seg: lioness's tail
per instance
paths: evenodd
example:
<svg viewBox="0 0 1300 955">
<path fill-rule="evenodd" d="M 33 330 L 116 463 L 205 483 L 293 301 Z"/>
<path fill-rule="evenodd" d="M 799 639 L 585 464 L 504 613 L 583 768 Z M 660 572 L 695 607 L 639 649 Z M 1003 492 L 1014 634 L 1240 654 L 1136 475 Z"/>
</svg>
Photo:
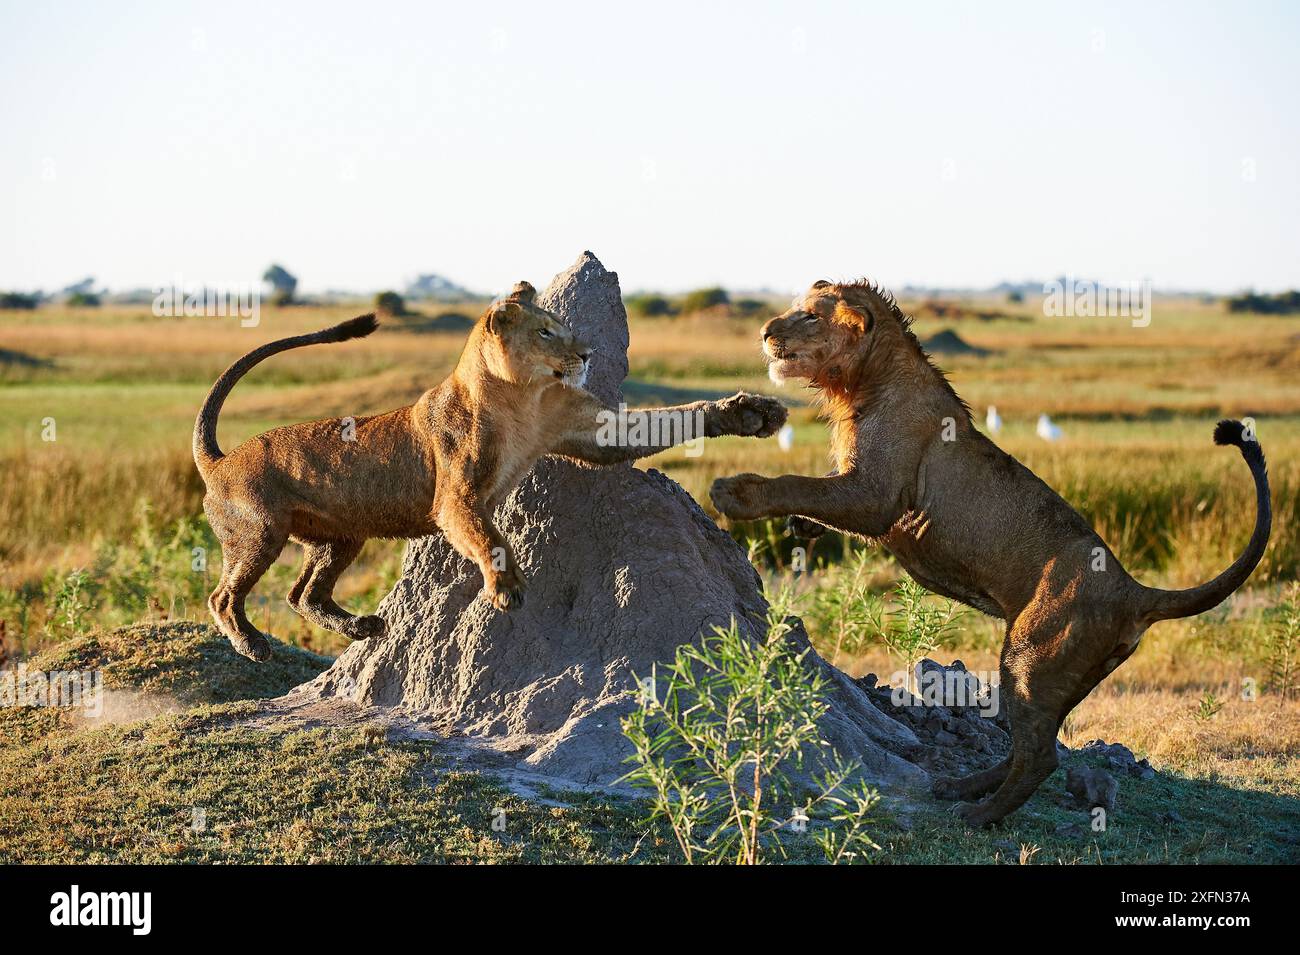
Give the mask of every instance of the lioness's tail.
<svg viewBox="0 0 1300 955">
<path fill-rule="evenodd" d="M 224 402 L 236 383 L 252 368 L 267 358 L 284 351 L 313 344 L 340 342 L 369 335 L 378 327 L 374 314 L 366 314 L 320 331 L 286 338 L 268 343 L 244 355 L 223 372 L 211 388 L 198 414 L 193 435 L 193 456 L 201 476 L 205 479 L 211 467 L 224 456 L 217 442 L 216 429 L 218 418 Z"/>
<path fill-rule="evenodd" d="M 1145 616 L 1149 622 L 1195 615 L 1214 608 L 1243 584 L 1262 558 L 1271 530 L 1271 503 L 1265 458 L 1260 444 L 1252 435 L 1248 435 L 1242 422 L 1224 419 L 1217 424 L 1214 435 L 1216 445 L 1237 445 L 1250 468 L 1255 482 L 1257 501 L 1257 511 L 1254 529 L 1245 550 L 1230 567 L 1208 582 L 1186 590 L 1170 591 L 1148 588 L 1154 602 Z"/>
</svg>

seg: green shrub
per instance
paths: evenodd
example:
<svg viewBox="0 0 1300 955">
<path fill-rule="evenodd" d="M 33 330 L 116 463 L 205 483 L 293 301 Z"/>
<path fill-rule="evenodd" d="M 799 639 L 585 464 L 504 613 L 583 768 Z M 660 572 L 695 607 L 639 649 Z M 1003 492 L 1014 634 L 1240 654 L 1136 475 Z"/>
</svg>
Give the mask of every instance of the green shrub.
<svg viewBox="0 0 1300 955">
<path fill-rule="evenodd" d="M 870 581 L 878 566 L 879 555 L 866 547 L 854 550 L 837 569 L 824 569 L 822 573 L 834 575 L 834 581 L 813 591 L 808 618 L 809 629 L 819 634 L 821 652 L 834 666 L 838 664 L 841 653 L 856 657 L 880 634 L 883 615 L 882 598 L 869 590 Z"/>
<path fill-rule="evenodd" d="M 388 290 L 377 294 L 374 301 L 374 306 L 376 311 L 386 315 L 398 317 L 407 314 L 405 303 L 401 295 L 394 291 Z"/>
<path fill-rule="evenodd" d="M 11 291 L 0 293 L 0 309 L 7 310 L 31 310 L 37 308 L 39 304 L 39 297 Z"/>
<path fill-rule="evenodd" d="M 720 287 L 710 287 L 693 291 L 687 294 L 682 300 L 680 309 L 682 313 L 689 314 L 706 310 L 721 305 L 728 304 L 729 298 L 725 290 Z"/>
<path fill-rule="evenodd" d="M 966 611 L 950 600 L 945 600 L 940 606 L 929 602 L 930 592 L 909 577 L 903 577 L 893 590 L 894 608 L 885 611 L 877 626 L 886 649 L 903 662 L 910 690 L 917 664 L 940 647 L 945 637 L 956 628 L 956 622 Z"/>
<path fill-rule="evenodd" d="M 1285 589 L 1283 600 L 1270 616 L 1274 617 L 1265 645 L 1266 661 L 1268 669 L 1267 689 L 1285 700 L 1296 695 L 1300 681 L 1300 583 L 1293 582 Z"/>
<path fill-rule="evenodd" d="M 717 627 L 697 645 L 679 646 L 661 696 L 654 675 L 643 686 L 637 709 L 622 720 L 623 731 L 633 746 L 635 767 L 625 778 L 652 794 L 648 825 L 667 825 L 685 863 L 759 864 L 773 853 L 786 858 L 798 841 L 810 839 L 830 863 L 858 860 L 877 847 L 865 830 L 879 797 L 865 784 L 851 782 L 857 765 L 843 762 L 820 736 L 817 722 L 827 711 L 825 678 L 804 664 L 810 648 L 797 651 L 788 643 L 790 598 L 778 594 L 767 613 L 765 639 L 755 642 L 733 620 L 728 628 Z M 807 776 L 813 784 L 802 783 L 792 774 L 816 759 Z"/>
<path fill-rule="evenodd" d="M 668 298 L 662 295 L 650 293 L 631 295 L 625 298 L 625 307 L 630 314 L 642 317 L 664 317 L 676 314 L 676 310 Z"/>
<path fill-rule="evenodd" d="M 1226 299 L 1228 310 L 1235 313 L 1247 313 L 1288 315 L 1300 312 L 1300 291 L 1291 290 L 1271 295 L 1261 295 L 1253 292 L 1249 292 Z"/>
</svg>

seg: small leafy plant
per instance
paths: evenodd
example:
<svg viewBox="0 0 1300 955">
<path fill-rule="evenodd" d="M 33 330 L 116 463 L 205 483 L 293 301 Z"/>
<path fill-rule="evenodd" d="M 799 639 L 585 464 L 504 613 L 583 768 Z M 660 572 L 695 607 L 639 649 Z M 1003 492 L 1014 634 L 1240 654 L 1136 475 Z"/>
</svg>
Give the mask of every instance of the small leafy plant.
<svg viewBox="0 0 1300 955">
<path fill-rule="evenodd" d="M 668 826 L 685 863 L 759 864 L 773 854 L 786 858 L 798 840 L 810 840 L 831 864 L 862 859 L 877 847 L 866 831 L 879 796 L 867 786 L 853 781 L 856 765 L 842 761 L 819 734 L 818 721 L 827 711 L 825 678 L 805 664 L 810 648 L 797 649 L 789 643 L 791 598 L 787 592 L 772 598 L 763 639 L 754 640 L 733 620 L 728 627 L 717 627 L 698 644 L 681 646 L 664 672 L 643 681 L 638 708 L 622 720 L 623 732 L 635 749 L 626 779 L 651 793 L 647 824 Z"/>
<path fill-rule="evenodd" d="M 1218 715 L 1225 703 L 1216 697 L 1213 692 L 1208 690 L 1199 701 L 1195 710 L 1192 715 L 1197 722 L 1208 722 Z"/>
<path fill-rule="evenodd" d="M 88 570 L 79 568 L 65 575 L 51 580 L 49 607 L 49 626 L 53 632 L 71 634 L 84 629 L 86 618 L 98 608 L 97 588 Z"/>
<path fill-rule="evenodd" d="M 957 626 L 957 622 L 964 613 L 950 600 L 937 605 L 929 601 L 929 592 L 909 577 L 904 577 L 896 586 L 892 594 L 895 607 L 885 612 L 879 622 L 878 628 L 887 651 L 903 660 L 909 689 L 914 678 L 917 664 L 941 646 L 944 639 Z"/>
<path fill-rule="evenodd" d="M 821 637 L 820 647 L 833 665 L 838 665 L 841 653 L 853 656 L 861 653 L 880 630 L 883 608 L 881 597 L 871 592 L 870 583 L 875 564 L 875 556 L 866 549 L 855 550 L 839 569 L 834 585 L 814 590 L 810 615 Z"/>
<path fill-rule="evenodd" d="M 1266 661 L 1268 669 L 1267 688 L 1285 701 L 1296 695 L 1300 681 L 1300 583 L 1293 582 L 1286 589 L 1283 600 L 1276 610 L 1276 617 L 1266 641 Z"/>
</svg>

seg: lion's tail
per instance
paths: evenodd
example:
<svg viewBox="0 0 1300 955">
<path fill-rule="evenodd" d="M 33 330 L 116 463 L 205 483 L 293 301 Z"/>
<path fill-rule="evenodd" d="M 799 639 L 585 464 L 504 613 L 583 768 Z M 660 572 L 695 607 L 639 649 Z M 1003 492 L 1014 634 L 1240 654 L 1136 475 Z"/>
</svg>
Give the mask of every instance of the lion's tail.
<svg viewBox="0 0 1300 955">
<path fill-rule="evenodd" d="M 1224 419 L 1217 424 L 1213 439 L 1217 445 L 1234 445 L 1239 448 L 1252 473 L 1256 487 L 1257 509 L 1255 526 L 1246 548 L 1233 564 L 1210 581 L 1187 590 L 1171 591 L 1147 588 L 1154 602 L 1145 615 L 1148 622 L 1190 616 L 1204 612 L 1218 605 L 1245 582 L 1263 556 L 1271 531 L 1271 505 L 1266 463 L 1262 448 L 1253 435 L 1248 435 L 1243 422 Z"/>
<path fill-rule="evenodd" d="M 217 442 L 216 429 L 218 418 L 225 400 L 237 382 L 250 370 L 265 359 L 284 351 L 309 345 L 340 342 L 369 335 L 378 327 L 375 314 L 366 314 L 329 328 L 312 333 L 285 338 L 265 344 L 243 356 L 225 370 L 212 386 L 198 414 L 193 435 L 193 455 L 197 468 L 205 481 L 210 470 L 224 455 Z"/>
</svg>

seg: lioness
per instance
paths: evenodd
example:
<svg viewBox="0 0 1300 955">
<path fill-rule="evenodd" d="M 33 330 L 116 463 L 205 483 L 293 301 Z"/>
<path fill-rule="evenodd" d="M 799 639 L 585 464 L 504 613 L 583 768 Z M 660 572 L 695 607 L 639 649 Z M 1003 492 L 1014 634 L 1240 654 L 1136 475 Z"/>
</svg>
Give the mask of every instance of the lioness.
<svg viewBox="0 0 1300 955">
<path fill-rule="evenodd" d="M 223 574 L 209 601 L 210 612 L 238 652 L 260 662 L 270 657 L 270 644 L 245 616 L 244 599 L 290 539 L 304 545 L 304 565 L 288 596 L 288 603 L 309 622 L 358 640 L 384 633 L 385 623 L 378 615 L 353 616 L 332 600 L 333 586 L 369 537 L 414 538 L 441 530 L 456 550 L 479 566 L 484 582 L 483 596 L 502 611 L 521 604 L 525 582 L 509 546 L 492 522 L 492 512 L 542 455 L 555 454 L 602 466 L 649 456 L 682 441 L 727 434 L 767 437 L 783 424 L 786 410 L 775 400 L 741 393 L 725 400 L 638 412 L 608 410 L 583 387 L 593 353 L 558 317 L 534 304 L 535 288 L 520 281 L 507 298 L 491 305 L 476 323 L 453 373 L 412 405 L 372 417 L 327 419 L 273 429 L 223 454 L 215 438 L 219 411 L 236 382 L 260 361 L 288 349 L 367 336 L 378 326 L 372 314 L 324 330 L 267 343 L 239 359 L 217 379 L 198 414 L 193 437 L 193 456 L 207 489 L 203 507 L 223 549 Z M 598 439 L 601 412 L 633 418 L 666 413 L 703 421 L 704 435 L 654 428 L 653 443 L 620 447 Z"/>
<path fill-rule="evenodd" d="M 762 345 L 774 381 L 805 379 L 818 393 L 831 429 L 835 471 L 828 477 L 739 475 L 717 480 L 710 489 L 713 503 L 724 515 L 743 520 L 792 515 L 791 531 L 813 537 L 828 527 L 877 540 L 923 586 L 1008 622 L 1001 658 L 1001 693 L 1009 705 L 1013 744 L 1011 757 L 985 772 L 937 781 L 934 792 L 944 798 L 971 800 L 992 792 L 986 801 L 965 803 L 956 811 L 973 825 L 994 823 L 1023 804 L 1057 765 L 1055 741 L 1062 720 L 1102 679 L 1134 652 L 1143 633 L 1156 621 L 1193 615 L 1211 609 L 1242 585 L 1262 557 L 1270 532 L 1270 498 L 1263 453 L 1253 434 L 1236 421 L 1220 421 L 1214 432 L 1215 443 L 1238 445 L 1253 474 L 1257 495 L 1256 523 L 1245 551 L 1228 569 L 1209 582 L 1181 592 L 1152 589 L 1135 582 L 1085 520 L 1041 480 L 973 427 L 967 407 L 922 349 L 892 297 L 869 283 L 839 284 L 819 280 L 796 306 L 762 326 Z"/>
</svg>

